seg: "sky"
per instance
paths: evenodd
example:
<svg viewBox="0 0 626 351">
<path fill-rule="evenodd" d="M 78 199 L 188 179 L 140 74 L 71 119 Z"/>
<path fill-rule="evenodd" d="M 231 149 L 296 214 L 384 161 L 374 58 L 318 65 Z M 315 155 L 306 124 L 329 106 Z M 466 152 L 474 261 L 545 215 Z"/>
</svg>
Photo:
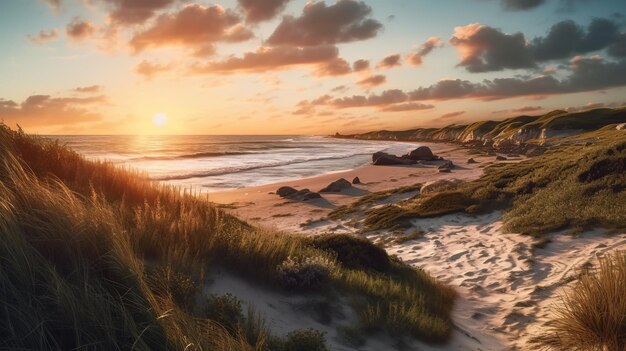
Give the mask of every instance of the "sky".
<svg viewBox="0 0 626 351">
<path fill-rule="evenodd" d="M 0 0 L 0 120 L 12 127 L 18 126 L 33 134 L 326 134 L 435 127 L 523 115 L 539 115 L 557 109 L 572 111 L 626 105 L 626 0 L 337 0 L 317 1 L 291 0 L 225 0 L 216 2 L 197 0 Z"/>
</svg>

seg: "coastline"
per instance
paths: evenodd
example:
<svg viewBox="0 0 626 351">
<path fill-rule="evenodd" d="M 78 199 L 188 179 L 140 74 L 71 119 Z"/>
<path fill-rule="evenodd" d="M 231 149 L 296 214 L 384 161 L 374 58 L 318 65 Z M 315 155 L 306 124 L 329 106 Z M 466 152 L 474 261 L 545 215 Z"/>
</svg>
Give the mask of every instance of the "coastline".
<svg viewBox="0 0 626 351">
<path fill-rule="evenodd" d="M 324 217 L 336 207 L 347 205 L 367 194 L 374 192 L 385 191 L 440 179 L 452 179 L 471 180 L 482 176 L 482 167 L 494 161 L 494 157 L 474 154 L 471 149 L 450 143 L 430 143 L 420 142 L 419 145 L 430 147 L 435 154 L 453 162 L 457 167 L 450 173 L 439 173 L 437 167 L 438 163 L 403 166 L 376 166 L 369 164 L 346 171 L 327 173 L 312 177 L 257 186 L 208 193 L 208 199 L 243 219 L 249 220 L 253 224 L 283 231 L 311 233 L 310 229 L 304 232 L 300 225 L 306 222 Z M 341 178 L 351 181 L 358 176 L 362 183 L 354 186 L 349 192 L 322 194 L 323 199 L 304 202 L 287 200 L 276 195 L 274 191 L 283 186 L 290 186 L 299 190 L 306 189 L 316 192 L 333 182 Z M 479 163 L 467 164 L 468 158 L 473 158 Z"/>
</svg>

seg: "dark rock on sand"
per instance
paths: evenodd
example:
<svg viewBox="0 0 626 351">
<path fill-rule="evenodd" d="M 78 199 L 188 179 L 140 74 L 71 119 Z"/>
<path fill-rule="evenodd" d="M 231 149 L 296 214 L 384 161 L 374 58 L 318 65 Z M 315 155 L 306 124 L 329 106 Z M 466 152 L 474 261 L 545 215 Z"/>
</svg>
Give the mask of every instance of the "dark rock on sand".
<svg viewBox="0 0 626 351">
<path fill-rule="evenodd" d="M 502 161 L 507 160 L 507 158 L 503 156 L 499 155 L 497 157 L 496 155 L 496 160 L 498 161 Z"/>
<path fill-rule="evenodd" d="M 468 159 L 467 163 L 470 164 L 474 164 L 478 163 L 477 161 L 472 158 Z"/>
<path fill-rule="evenodd" d="M 308 189 L 297 190 L 292 187 L 285 186 L 278 189 L 276 193 L 281 197 L 299 201 L 305 201 L 313 199 L 321 198 L 321 194 L 313 192 Z"/>
<path fill-rule="evenodd" d="M 429 147 L 423 146 L 421 146 L 416 149 L 408 153 L 405 157 L 412 160 L 419 161 L 431 161 L 439 159 L 434 155 Z"/>
<path fill-rule="evenodd" d="M 440 172 L 438 173 L 450 173 L 451 171 L 451 169 L 449 168 L 441 168 L 437 170 Z"/>
<path fill-rule="evenodd" d="M 343 178 L 340 179 L 330 184 L 326 187 L 319 191 L 322 192 L 340 192 L 345 189 L 348 189 L 352 187 L 352 185 L 350 182 Z"/>
<path fill-rule="evenodd" d="M 446 161 L 446 162 L 442 164 L 439 166 L 438 167 L 439 170 L 443 170 L 446 169 L 450 170 L 455 167 L 452 161 Z"/>
<path fill-rule="evenodd" d="M 297 193 L 299 191 L 295 189 L 295 188 L 287 186 L 284 186 L 280 188 L 275 192 L 281 197 L 288 197 Z"/>
<path fill-rule="evenodd" d="M 406 165 L 415 164 L 416 161 L 406 158 L 404 158 L 389 154 L 382 152 L 378 152 L 373 155 L 373 165 Z"/>
<path fill-rule="evenodd" d="M 352 184 L 361 184 L 361 181 L 359 177 L 355 177 L 352 182 Z"/>
</svg>

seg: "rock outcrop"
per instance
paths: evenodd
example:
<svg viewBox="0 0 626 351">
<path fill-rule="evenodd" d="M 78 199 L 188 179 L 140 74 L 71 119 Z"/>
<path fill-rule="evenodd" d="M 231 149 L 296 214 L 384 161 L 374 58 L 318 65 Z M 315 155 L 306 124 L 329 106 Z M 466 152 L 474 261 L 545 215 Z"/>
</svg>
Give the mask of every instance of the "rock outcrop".
<svg viewBox="0 0 626 351">
<path fill-rule="evenodd" d="M 292 187 L 284 186 L 276 190 L 276 194 L 283 198 L 286 198 L 291 200 L 302 201 L 306 201 L 321 198 L 321 196 L 319 193 L 313 192 L 307 189 L 298 190 Z"/>
</svg>

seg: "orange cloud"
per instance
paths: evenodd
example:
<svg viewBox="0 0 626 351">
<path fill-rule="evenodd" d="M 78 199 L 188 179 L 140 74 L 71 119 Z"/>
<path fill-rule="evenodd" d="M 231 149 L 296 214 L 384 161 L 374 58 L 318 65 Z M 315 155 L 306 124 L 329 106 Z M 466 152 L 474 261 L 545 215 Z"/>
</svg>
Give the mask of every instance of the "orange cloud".
<svg viewBox="0 0 626 351">
<path fill-rule="evenodd" d="M 69 38 L 73 40 L 82 40 L 87 38 L 91 36 L 96 31 L 96 27 L 88 21 L 80 20 L 77 18 L 67 25 L 66 29 L 66 33 Z"/>
<path fill-rule="evenodd" d="M 153 25 L 145 31 L 136 34 L 130 41 L 130 45 L 135 51 L 139 52 L 151 47 L 174 46 L 181 46 L 195 49 L 197 55 L 213 54 L 212 45 L 217 42 L 239 42 L 248 40 L 253 37 L 253 33 L 241 24 L 239 16 L 233 12 L 217 5 L 207 7 L 196 4 L 185 5 L 178 13 L 163 15 L 157 18 Z"/>
<path fill-rule="evenodd" d="M 246 21 L 250 23 L 256 23 L 273 19 L 276 16 L 282 11 L 290 0 L 237 0 L 239 5 L 246 15 Z"/>
<path fill-rule="evenodd" d="M 0 99 L 0 118 L 7 124 L 15 123 L 25 127 L 31 127 L 54 126 L 98 121 L 103 118 L 99 113 L 91 110 L 86 106 L 100 105 L 104 104 L 108 99 L 104 96 L 98 96 L 82 98 L 70 97 L 53 98 L 49 95 L 32 95 L 19 104 L 11 100 Z"/>
<path fill-rule="evenodd" d="M 337 57 L 337 58 L 331 60 L 323 64 L 319 68 L 316 73 L 319 76 L 339 76 L 348 74 L 352 72 L 351 66 L 345 59 Z"/>
<path fill-rule="evenodd" d="M 200 74 L 217 73 L 258 72 L 264 72 L 268 70 L 280 69 L 300 65 L 325 64 L 338 58 L 338 49 L 333 46 L 310 47 L 300 48 L 284 46 L 278 47 L 261 47 L 257 51 L 245 53 L 242 57 L 231 57 L 223 61 L 213 62 L 203 65 L 196 65 L 191 68 L 192 73 Z"/>
<path fill-rule="evenodd" d="M 363 59 L 359 59 L 353 63 L 353 69 L 356 73 L 357 72 L 363 71 L 369 69 L 370 65 L 370 62 L 367 60 Z"/>
<path fill-rule="evenodd" d="M 78 87 L 73 90 L 80 93 L 96 93 L 101 91 L 102 90 L 102 86 L 98 85 L 91 85 L 93 86 L 90 86 Z"/>
<path fill-rule="evenodd" d="M 52 29 L 47 31 L 46 30 L 42 30 L 36 35 L 29 35 L 27 36 L 29 40 L 38 44 L 42 44 L 51 41 L 55 40 L 58 36 L 56 29 Z"/>
<path fill-rule="evenodd" d="M 386 76 L 382 75 L 374 75 L 363 79 L 357 82 L 358 85 L 364 88 L 372 88 L 383 84 L 387 82 Z"/>
<path fill-rule="evenodd" d="M 125 25 L 140 24 L 153 17 L 156 13 L 156 12 L 169 6 L 174 3 L 175 0 L 98 0 L 108 5 L 112 8 L 112 12 L 108 15 L 113 23 Z"/>
<path fill-rule="evenodd" d="M 271 45 L 314 46 L 338 44 L 374 38 L 383 25 L 370 17 L 372 10 L 365 2 L 352 0 L 340 0 L 328 7 L 324 1 L 316 2 L 307 2 L 300 17 L 286 16 L 266 42 Z"/>
<path fill-rule="evenodd" d="M 158 74 L 171 70 L 172 66 L 168 64 L 162 64 L 154 62 L 151 62 L 147 60 L 142 60 L 139 64 L 135 66 L 134 70 L 136 73 L 141 75 L 148 79 L 152 78 Z"/>
<path fill-rule="evenodd" d="M 430 37 L 427 41 L 423 43 L 417 51 L 417 52 L 409 54 L 407 57 L 407 61 L 414 66 L 418 66 L 422 65 L 424 56 L 428 55 L 435 48 L 443 46 L 442 40 L 438 37 Z"/>
<path fill-rule="evenodd" d="M 386 56 L 379 64 L 378 62 L 377 68 L 386 69 L 390 69 L 397 66 L 401 66 L 401 61 L 400 63 L 401 56 L 398 54 L 393 54 Z"/>
</svg>

